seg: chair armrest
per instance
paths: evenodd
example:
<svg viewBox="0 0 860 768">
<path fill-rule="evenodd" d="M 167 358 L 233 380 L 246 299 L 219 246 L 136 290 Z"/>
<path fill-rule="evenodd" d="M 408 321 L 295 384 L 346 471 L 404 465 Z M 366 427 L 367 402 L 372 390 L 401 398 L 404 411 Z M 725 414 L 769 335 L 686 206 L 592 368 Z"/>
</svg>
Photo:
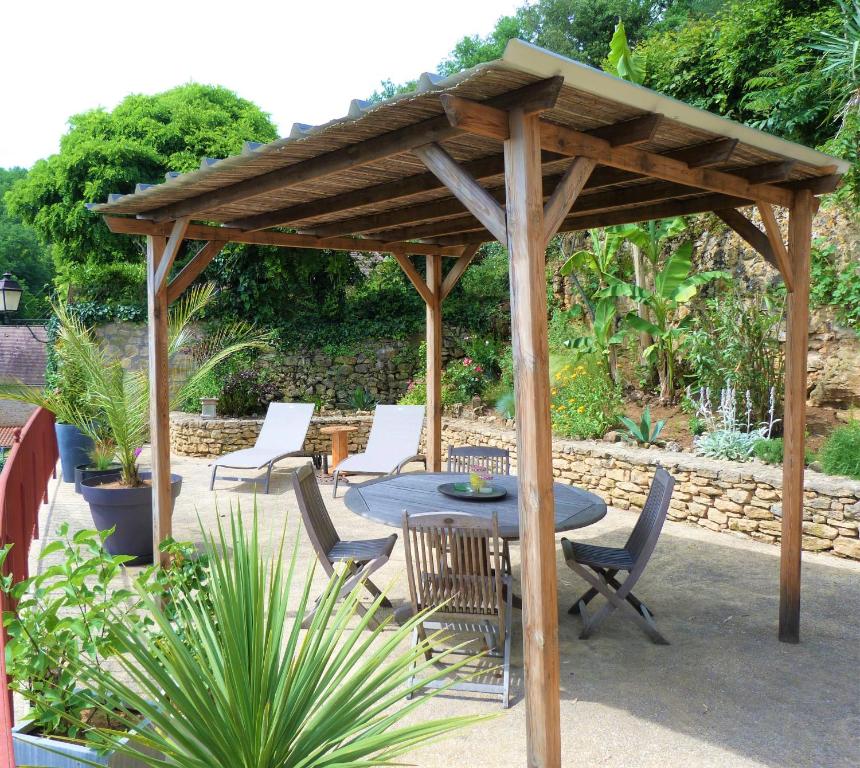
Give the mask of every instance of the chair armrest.
<svg viewBox="0 0 860 768">
<path fill-rule="evenodd" d="M 421 454 L 417 454 L 404 459 L 400 462 L 395 468 L 392 474 L 399 474 L 405 465 L 410 463 L 419 461 L 423 463 L 426 471 L 427 462 L 425 455 Z"/>
</svg>

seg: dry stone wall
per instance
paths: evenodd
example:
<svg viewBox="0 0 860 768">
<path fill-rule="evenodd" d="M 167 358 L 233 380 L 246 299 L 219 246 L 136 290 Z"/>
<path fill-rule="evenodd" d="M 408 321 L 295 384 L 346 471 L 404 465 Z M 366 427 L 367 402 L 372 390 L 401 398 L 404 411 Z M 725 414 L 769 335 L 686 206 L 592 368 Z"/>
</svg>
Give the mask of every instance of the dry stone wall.
<svg viewBox="0 0 860 768">
<path fill-rule="evenodd" d="M 699 525 L 714 531 L 743 535 L 767 543 L 778 544 L 781 536 L 781 469 L 757 462 L 740 463 L 708 459 L 688 454 L 591 441 L 554 440 L 553 444 L 553 471 L 557 481 L 581 486 L 599 493 L 610 506 L 637 512 L 645 502 L 654 468 L 659 464 L 670 470 L 677 482 L 669 513 L 670 519 Z M 860 521 L 860 482 L 807 471 L 802 543 L 803 549 L 860 560 L 858 528 Z M 171 446 L 175 454 L 210 457 L 253 445 L 263 421 L 259 420 L 218 419 L 206 420 L 194 415 L 175 413 L 171 415 Z M 512 469 L 516 468 L 516 436 L 514 430 L 490 421 L 447 418 L 443 420 L 443 456 L 449 445 L 488 445 L 506 448 L 511 452 Z M 350 437 L 350 454 L 364 449 L 373 415 L 336 412 L 313 418 L 304 449 L 329 451 L 330 437 L 319 432 L 320 427 L 335 424 L 350 424 L 359 427 Z"/>
</svg>

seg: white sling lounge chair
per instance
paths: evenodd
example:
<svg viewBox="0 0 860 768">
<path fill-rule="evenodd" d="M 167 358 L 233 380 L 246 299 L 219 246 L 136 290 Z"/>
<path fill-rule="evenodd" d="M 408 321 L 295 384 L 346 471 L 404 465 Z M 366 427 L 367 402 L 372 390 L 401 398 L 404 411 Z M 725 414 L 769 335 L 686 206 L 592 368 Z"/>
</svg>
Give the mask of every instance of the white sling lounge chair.
<svg viewBox="0 0 860 768">
<path fill-rule="evenodd" d="M 259 435 L 253 448 L 238 450 L 217 458 L 212 462 L 211 491 L 214 487 L 217 471 L 220 466 L 235 469 L 267 469 L 264 493 L 268 493 L 272 468 L 277 461 L 292 455 L 301 455 L 304 442 L 315 406 L 311 403 L 271 403 L 269 407 Z M 235 480 L 245 478 L 221 478 Z"/>
<path fill-rule="evenodd" d="M 399 473 L 404 465 L 413 461 L 423 461 L 426 469 L 426 457 L 417 454 L 425 415 L 425 407 L 421 405 L 378 405 L 375 410 L 374 417 L 365 452 L 347 457 L 334 470 L 333 498 L 335 497 L 340 473 L 345 472 L 369 475 L 383 475 Z"/>
</svg>

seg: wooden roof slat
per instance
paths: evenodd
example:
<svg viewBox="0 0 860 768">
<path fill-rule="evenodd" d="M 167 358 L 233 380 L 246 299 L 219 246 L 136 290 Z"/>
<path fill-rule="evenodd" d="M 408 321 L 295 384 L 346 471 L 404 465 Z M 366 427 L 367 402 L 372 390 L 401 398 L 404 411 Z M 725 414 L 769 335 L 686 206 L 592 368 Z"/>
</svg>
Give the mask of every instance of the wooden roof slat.
<svg viewBox="0 0 860 768">
<path fill-rule="evenodd" d="M 460 129 L 452 126 L 444 116 L 437 116 L 310 158 L 304 161 L 275 170 L 151 211 L 146 217 L 159 221 L 170 220 L 185 216 L 199 214 L 211 208 L 249 198 L 271 191 L 333 174 L 369 162 L 405 152 L 423 144 L 442 141 L 460 133 Z M 560 86 L 556 78 L 551 78 L 549 85 L 543 80 L 500 95 L 487 102 L 500 109 L 526 102 L 536 108 L 537 103 L 547 104 L 554 88 L 556 97 Z"/>
</svg>

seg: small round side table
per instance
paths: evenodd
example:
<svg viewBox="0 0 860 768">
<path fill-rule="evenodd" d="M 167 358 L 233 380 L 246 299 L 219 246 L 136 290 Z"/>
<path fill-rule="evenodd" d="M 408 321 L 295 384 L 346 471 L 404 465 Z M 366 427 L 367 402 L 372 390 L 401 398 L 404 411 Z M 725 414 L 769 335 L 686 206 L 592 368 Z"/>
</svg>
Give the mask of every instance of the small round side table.
<svg viewBox="0 0 860 768">
<path fill-rule="evenodd" d="M 348 446 L 349 433 L 356 431 L 359 427 L 352 425 L 333 425 L 320 428 L 320 433 L 331 435 L 332 451 L 332 461 L 328 471 L 333 471 L 338 465 L 342 461 L 349 455 Z"/>
</svg>

